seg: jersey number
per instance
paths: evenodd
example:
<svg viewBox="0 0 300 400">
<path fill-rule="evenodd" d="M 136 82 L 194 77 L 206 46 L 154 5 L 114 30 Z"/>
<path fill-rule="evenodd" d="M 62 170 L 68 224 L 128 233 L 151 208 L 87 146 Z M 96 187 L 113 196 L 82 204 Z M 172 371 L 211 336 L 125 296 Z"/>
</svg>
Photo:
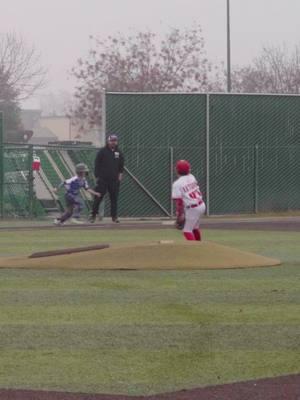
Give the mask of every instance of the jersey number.
<svg viewBox="0 0 300 400">
<path fill-rule="evenodd" d="M 194 191 L 194 192 L 189 193 L 189 197 L 192 199 L 198 199 L 201 195 L 202 194 L 198 191 Z"/>
</svg>

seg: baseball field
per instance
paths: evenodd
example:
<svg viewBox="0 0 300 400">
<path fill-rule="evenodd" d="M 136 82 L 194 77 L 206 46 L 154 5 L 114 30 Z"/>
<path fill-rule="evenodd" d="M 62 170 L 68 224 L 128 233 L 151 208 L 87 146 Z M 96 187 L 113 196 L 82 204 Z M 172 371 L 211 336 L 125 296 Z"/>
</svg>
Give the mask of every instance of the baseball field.
<svg viewBox="0 0 300 400">
<path fill-rule="evenodd" d="M 0 268 L 0 343 L 1 349 L 0 378 L 0 398 L 19 399 L 105 399 L 128 396 L 154 396 L 150 398 L 203 399 L 232 399 L 244 397 L 210 397 L 209 392 L 202 398 L 199 390 L 204 387 L 229 388 L 223 384 L 255 380 L 251 390 L 260 387 L 259 379 L 287 376 L 291 381 L 286 390 L 300 388 L 300 230 L 281 230 L 231 229 L 214 229 L 207 227 L 204 231 L 204 240 L 272 258 L 280 259 L 282 264 L 275 267 L 216 270 L 92 270 L 28 269 Z M 19 229 L 7 229 L 3 226 L 0 232 L 0 247 L 1 257 L 29 255 L 34 252 L 103 243 L 118 244 L 136 244 L 148 241 L 170 240 L 180 244 L 183 240 L 180 232 L 169 227 L 141 229 L 63 228 L 43 229 L 36 226 Z M 253 397 L 248 398 L 275 399 L 276 388 L 282 386 L 273 381 L 273 397 Z M 173 397 L 166 397 L 158 394 L 183 391 Z M 68 395 L 61 392 L 95 394 L 91 395 Z"/>
</svg>

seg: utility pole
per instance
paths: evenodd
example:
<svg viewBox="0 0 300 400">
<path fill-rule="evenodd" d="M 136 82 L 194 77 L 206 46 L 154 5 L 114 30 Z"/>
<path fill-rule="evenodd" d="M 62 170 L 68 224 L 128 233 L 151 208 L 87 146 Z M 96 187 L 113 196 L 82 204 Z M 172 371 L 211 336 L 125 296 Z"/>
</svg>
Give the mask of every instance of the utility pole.
<svg viewBox="0 0 300 400">
<path fill-rule="evenodd" d="M 227 92 L 231 93 L 231 49 L 230 30 L 230 0 L 227 0 Z"/>
<path fill-rule="evenodd" d="M 4 214 L 4 165 L 4 141 L 3 122 L 3 114 L 4 113 L 0 112 L 0 217 L 3 218 Z"/>
</svg>

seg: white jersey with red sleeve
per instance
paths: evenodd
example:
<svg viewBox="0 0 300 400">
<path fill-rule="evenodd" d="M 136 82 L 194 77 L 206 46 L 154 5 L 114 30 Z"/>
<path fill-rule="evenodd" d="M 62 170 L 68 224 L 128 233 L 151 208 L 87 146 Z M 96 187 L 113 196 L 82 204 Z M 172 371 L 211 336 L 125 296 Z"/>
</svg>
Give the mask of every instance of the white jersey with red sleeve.
<svg viewBox="0 0 300 400">
<path fill-rule="evenodd" d="M 196 206 L 202 202 L 202 195 L 198 183 L 196 179 L 192 174 L 187 174 L 189 175 L 184 175 L 180 177 L 173 183 L 172 190 L 172 199 L 182 199 L 184 207 L 188 208 L 192 206 Z"/>
</svg>

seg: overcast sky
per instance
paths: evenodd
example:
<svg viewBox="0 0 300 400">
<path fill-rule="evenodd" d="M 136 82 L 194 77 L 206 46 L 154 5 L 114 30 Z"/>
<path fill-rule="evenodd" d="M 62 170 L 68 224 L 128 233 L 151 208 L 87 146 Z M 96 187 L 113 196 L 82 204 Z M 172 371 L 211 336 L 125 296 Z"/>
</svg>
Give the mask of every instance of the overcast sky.
<svg viewBox="0 0 300 400">
<path fill-rule="evenodd" d="M 127 32 L 132 28 L 140 30 L 147 28 L 162 34 L 170 27 L 188 27 L 195 21 L 201 24 L 206 44 L 206 48 L 209 59 L 213 61 L 226 61 L 226 0 L 38 0 L 9 0 L 2 2 L 1 11 L 1 32 L 13 31 L 22 35 L 28 42 L 33 44 L 42 53 L 42 61 L 49 71 L 47 91 L 57 92 L 61 89 L 71 91 L 74 86 L 74 81 L 68 78 L 68 72 L 75 63 L 78 58 L 86 53 L 89 47 L 89 34 L 105 36 L 118 31 Z M 295 43 L 300 42 L 300 0 L 231 0 L 231 10 L 232 64 L 245 64 L 257 55 L 263 44 L 278 44 L 283 42 L 292 47 Z"/>
</svg>

